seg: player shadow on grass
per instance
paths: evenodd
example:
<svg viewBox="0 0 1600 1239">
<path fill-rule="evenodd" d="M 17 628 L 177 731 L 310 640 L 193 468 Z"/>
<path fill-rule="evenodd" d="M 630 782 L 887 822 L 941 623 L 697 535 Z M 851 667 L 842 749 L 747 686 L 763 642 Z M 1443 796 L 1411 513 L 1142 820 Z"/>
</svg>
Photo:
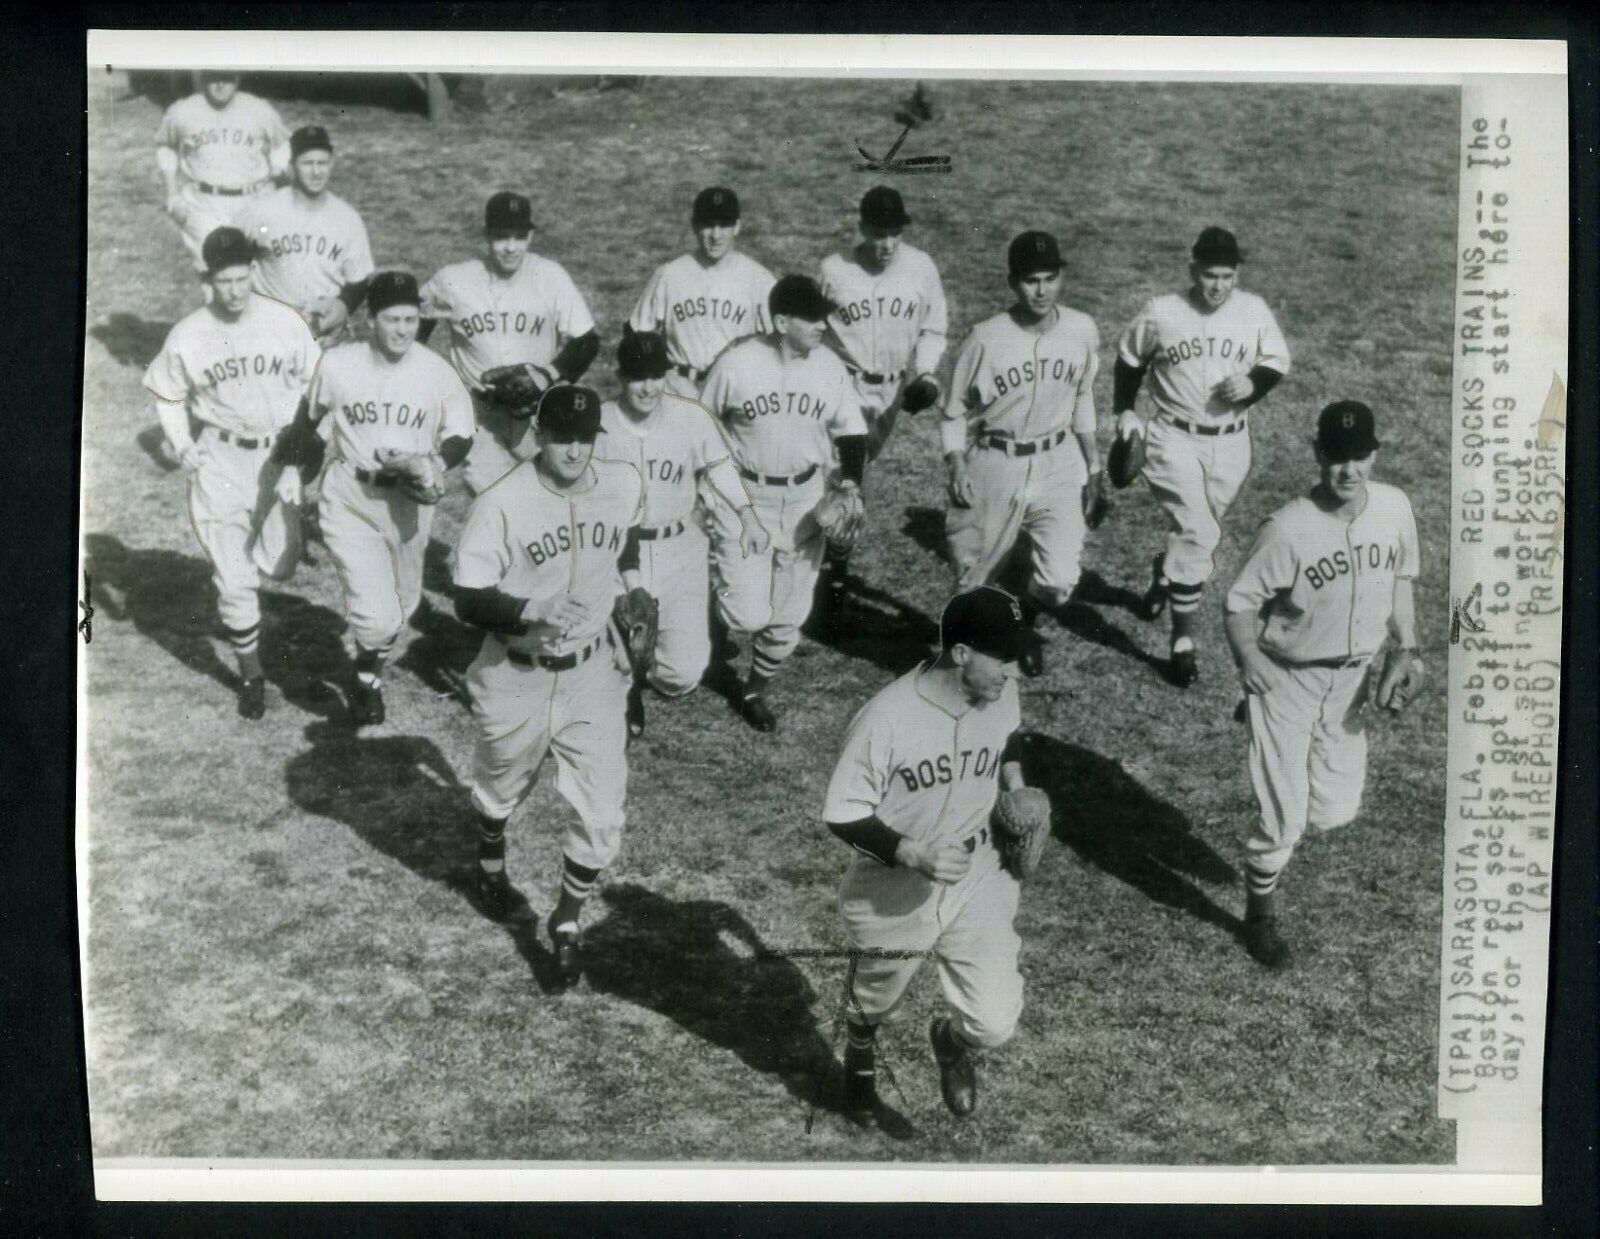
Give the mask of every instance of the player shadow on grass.
<svg viewBox="0 0 1600 1239">
<path fill-rule="evenodd" d="M 833 1049 L 817 1023 L 812 986 L 796 963 L 770 951 L 747 920 L 725 902 L 710 900 L 673 900 L 633 883 L 604 887 L 600 898 L 609 913 L 585 930 L 585 969 L 591 988 L 665 1015 L 690 1033 L 735 1054 L 751 1070 L 777 1078 L 798 1102 L 837 1112 L 841 1097 Z"/>
<path fill-rule="evenodd" d="M 337 720 L 313 722 L 304 731 L 312 747 L 291 759 L 285 767 L 286 793 L 292 802 L 307 813 L 343 824 L 374 850 L 392 858 L 423 879 L 443 885 L 481 913 L 475 887 L 477 864 L 468 791 L 434 742 L 421 736 L 388 736 L 354 731 Z M 539 915 L 519 892 L 501 926 L 528 964 L 535 983 L 546 993 L 557 989 L 554 958 L 539 940 Z"/>
<path fill-rule="evenodd" d="M 101 344 L 117 364 L 134 366 L 144 369 L 157 356 L 173 326 L 171 322 L 146 320 L 128 312 L 114 312 L 108 319 L 89 328 L 88 335 Z"/>
<path fill-rule="evenodd" d="M 449 566 L 449 547 L 432 538 L 425 549 L 423 573 L 424 589 L 444 596 L 437 602 L 425 596 L 419 608 L 409 620 L 409 626 L 420 635 L 411 641 L 396 665 L 409 671 L 439 696 L 453 696 L 464 706 L 470 706 L 465 680 L 467 671 L 482 645 L 483 632 L 455 618 L 453 601 L 455 593 Z"/>
<path fill-rule="evenodd" d="M 1198 884 L 1233 887 L 1239 880 L 1237 870 L 1192 831 L 1188 818 L 1179 808 L 1150 794 L 1115 761 L 1041 733 L 1029 732 L 1022 737 L 1022 760 L 1026 782 L 1047 791 L 1052 802 L 1054 835 L 1088 864 L 1115 877 L 1156 902 L 1189 914 L 1238 938 L 1244 929 L 1240 918 L 1217 904 Z"/>
<path fill-rule="evenodd" d="M 210 569 L 203 559 L 163 549 L 130 548 L 110 534 L 92 533 L 85 538 L 85 570 L 89 573 L 96 620 L 117 624 L 128 623 L 189 669 L 234 691 L 238 685 L 237 671 L 217 653 L 222 634 L 216 615 Z M 269 588 L 261 590 L 263 629 L 261 649 L 264 676 L 292 706 L 324 718 L 343 716 L 344 706 L 333 685 L 346 676 L 348 663 L 341 638 L 345 622 L 330 610 L 289 593 Z"/>
</svg>

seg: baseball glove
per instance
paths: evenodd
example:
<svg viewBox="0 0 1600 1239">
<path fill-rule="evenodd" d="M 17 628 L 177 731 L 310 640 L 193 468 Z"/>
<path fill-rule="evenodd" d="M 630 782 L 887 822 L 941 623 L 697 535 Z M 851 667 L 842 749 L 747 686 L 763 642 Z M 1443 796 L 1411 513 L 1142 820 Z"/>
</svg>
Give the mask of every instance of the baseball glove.
<svg viewBox="0 0 1600 1239">
<path fill-rule="evenodd" d="M 617 596 L 613 605 L 613 619 L 622 635 L 629 662 L 637 675 L 647 674 L 654 666 L 655 649 L 659 624 L 659 605 L 657 599 L 640 586 Z"/>
<path fill-rule="evenodd" d="M 1139 477 L 1144 467 L 1146 447 L 1143 434 L 1118 435 L 1114 441 L 1108 455 L 1106 471 L 1115 487 L 1121 489 L 1128 487 Z"/>
<path fill-rule="evenodd" d="M 1021 882 L 1037 871 L 1045 841 L 1051 829 L 1051 808 L 1048 795 L 1036 786 L 1000 791 L 991 818 L 991 823 L 1003 867 Z"/>
<path fill-rule="evenodd" d="M 397 448 L 382 448 L 377 451 L 377 458 L 384 475 L 396 478 L 398 487 L 402 492 L 419 504 L 430 505 L 437 504 L 443 496 L 445 466 L 441 457 L 428 453 L 407 452 Z"/>
<path fill-rule="evenodd" d="M 544 392 L 555 383 L 555 376 L 545 368 L 528 362 L 492 368 L 482 374 L 481 380 L 487 400 L 513 417 L 527 418 L 533 415 Z"/>
<path fill-rule="evenodd" d="M 937 402 L 940 392 L 937 383 L 932 379 L 924 376 L 916 379 L 905 388 L 901 401 L 901 406 L 906 413 L 913 415 L 933 406 Z"/>
<path fill-rule="evenodd" d="M 1106 518 L 1111 506 L 1106 487 L 1105 471 L 1099 470 L 1091 477 L 1083 488 L 1082 501 L 1086 528 L 1091 530 L 1099 528 Z"/>
<path fill-rule="evenodd" d="M 1389 650 L 1377 683 L 1376 702 L 1381 708 L 1398 715 L 1419 693 L 1426 674 L 1424 664 L 1415 651 Z"/>
<path fill-rule="evenodd" d="M 812 514 L 812 518 L 832 549 L 838 553 L 847 554 L 854 548 L 864 527 L 865 519 L 864 501 L 858 487 L 853 484 L 842 484 L 830 488 Z"/>
</svg>

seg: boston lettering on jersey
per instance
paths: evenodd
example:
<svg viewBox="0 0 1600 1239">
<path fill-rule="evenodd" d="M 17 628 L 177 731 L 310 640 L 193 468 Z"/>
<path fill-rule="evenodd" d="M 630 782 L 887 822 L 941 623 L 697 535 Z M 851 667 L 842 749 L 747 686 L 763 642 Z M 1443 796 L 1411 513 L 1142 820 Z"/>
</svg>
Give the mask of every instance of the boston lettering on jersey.
<svg viewBox="0 0 1600 1239">
<path fill-rule="evenodd" d="M 452 320 L 454 330 L 464 339 L 470 339 L 477 335 L 488 334 L 526 334 L 536 336 L 544 334 L 548 319 L 542 315 L 531 316 L 524 311 L 512 312 L 508 311 L 492 312 L 476 313 Z"/>
<path fill-rule="evenodd" d="M 665 484 L 676 485 L 682 484 L 688 475 L 688 466 L 682 462 L 645 456 L 646 475 L 649 481 Z"/>
<path fill-rule="evenodd" d="M 922 305 L 917 297 L 891 297 L 877 296 L 864 298 L 840 305 L 837 311 L 838 316 L 843 323 L 848 325 L 863 320 L 877 318 L 904 318 L 909 321 L 915 320 Z"/>
<path fill-rule="evenodd" d="M 714 318 L 740 327 L 744 324 L 749 312 L 749 307 L 726 298 L 699 296 L 675 302 L 670 306 L 670 314 L 675 322 L 682 323 L 693 318 Z"/>
<path fill-rule="evenodd" d="M 964 749 L 955 754 L 948 753 L 900 766 L 893 772 L 911 793 L 929 789 L 969 777 L 982 778 L 993 778 L 997 776 L 1001 763 L 1001 750 L 984 747 L 977 749 Z"/>
<path fill-rule="evenodd" d="M 248 377 L 277 376 L 283 372 L 287 360 L 280 355 L 254 354 L 227 358 L 207 366 L 201 373 L 201 386 L 216 387 L 224 382 L 243 379 Z"/>
<path fill-rule="evenodd" d="M 1064 358 L 1041 357 L 1010 366 L 1003 370 L 994 370 L 993 375 L 996 396 L 1003 396 L 1012 390 L 1027 383 L 1049 380 L 1070 384 L 1076 382 L 1080 375 L 1080 366 Z"/>
<path fill-rule="evenodd" d="M 1246 340 L 1237 340 L 1227 337 L 1210 337 L 1194 336 L 1166 346 L 1164 351 L 1169 365 L 1177 366 L 1186 361 L 1198 359 L 1219 357 L 1230 360 L 1247 361 L 1253 354 L 1253 343 Z"/>
<path fill-rule="evenodd" d="M 244 129 L 211 128 L 189 132 L 183 136 L 182 143 L 185 150 L 195 150 L 214 145 L 255 146 L 259 133 Z"/>
<path fill-rule="evenodd" d="M 758 395 L 742 404 L 740 409 L 749 421 L 754 421 L 757 417 L 784 413 L 821 420 L 827 415 L 827 402 L 806 392 L 791 392 L 780 393 L 775 391 Z"/>
<path fill-rule="evenodd" d="M 535 541 L 525 544 L 525 548 L 535 566 L 541 566 L 548 560 L 576 549 L 601 548 L 620 556 L 626 531 L 624 527 L 602 521 L 575 521 L 571 524 L 545 533 Z"/>
<path fill-rule="evenodd" d="M 322 235 L 310 233 L 290 233 L 260 243 L 276 258 L 294 254 L 313 254 L 336 261 L 342 256 L 344 247 L 338 242 Z"/>
<path fill-rule="evenodd" d="M 1340 550 L 1321 557 L 1313 564 L 1304 565 L 1303 569 L 1308 583 L 1317 590 L 1339 578 L 1361 569 L 1394 571 L 1399 564 L 1400 550 L 1398 544 L 1386 545 L 1375 543 L 1355 543 L 1348 551 Z"/>
<path fill-rule="evenodd" d="M 349 425 L 379 424 L 403 427 L 421 425 L 429 410 L 425 407 L 387 401 L 357 401 L 341 404 L 341 413 Z"/>
</svg>

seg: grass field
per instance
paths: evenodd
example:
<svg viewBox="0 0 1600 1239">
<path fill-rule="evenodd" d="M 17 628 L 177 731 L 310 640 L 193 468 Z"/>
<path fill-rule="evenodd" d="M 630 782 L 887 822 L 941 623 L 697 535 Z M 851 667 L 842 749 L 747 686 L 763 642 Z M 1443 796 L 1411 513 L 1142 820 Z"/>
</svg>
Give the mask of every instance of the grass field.
<svg viewBox="0 0 1600 1239">
<path fill-rule="evenodd" d="M 1024 718 L 1044 735 L 1039 771 L 1057 803 L 1057 836 L 1020 912 L 1028 1002 L 1016 1041 L 981 1060 L 981 1110 L 963 1124 L 944 1113 L 924 1032 L 939 991 L 927 973 L 882 1039 L 919 1133 L 904 1144 L 855 1133 L 825 1107 L 806 1128 L 843 967 L 782 952 L 838 946 L 833 897 L 847 854 L 815 824 L 842 726 L 869 694 L 917 660 L 950 584 L 939 550 L 943 500 L 934 423 L 906 420 L 870 483 L 870 540 L 855 565 L 871 586 L 857 636 L 803 645 L 774 689 L 783 731 L 759 738 L 711 691 L 653 711 L 651 732 L 632 749 L 627 844 L 589 916 L 590 976 L 584 991 L 553 996 L 537 923 L 553 904 L 562 800 L 543 782 L 512 826 L 508 865 L 529 906 L 507 927 L 484 920 L 467 896 L 474 851 L 463 779 L 471 749 L 471 719 L 448 685 L 477 645 L 439 590 L 465 497 L 446 498 L 429 566 L 430 608 L 388 681 L 389 723 L 355 734 L 343 723 L 340 595 L 327 555 L 265 598 L 271 713 L 254 726 L 235 717 L 231 662 L 216 637 L 208 572 L 183 510 L 182 484 L 153 460 L 141 368 L 198 295 L 177 236 L 163 216 L 151 145 L 160 109 L 112 74 L 91 81 L 84 537 L 98 611 L 87 663 L 90 778 L 87 1046 L 97 1156 L 983 1161 L 1107 1163 L 1439 1163 L 1453 1160 L 1453 1130 L 1433 1116 L 1445 717 L 1438 679 L 1413 713 L 1376 727 L 1366 809 L 1357 825 L 1303 846 L 1284 886 L 1296 967 L 1268 975 L 1241 950 L 1239 860 L 1254 805 L 1215 589 L 1206 597 L 1201 682 L 1184 695 L 1159 676 L 1167 635 L 1129 612 L 1161 534 L 1160 514 L 1143 490 L 1127 491 L 1088 548 L 1089 599 L 1050 635 L 1050 671 L 1024 687 Z M 1329 398 L 1363 397 L 1380 409 L 1380 474 L 1412 495 L 1425 549 L 1419 600 L 1425 654 L 1441 668 L 1446 626 L 1448 404 L 1457 101 L 1452 89 L 1013 82 L 938 84 L 941 117 L 900 154 L 950 153 L 954 175 L 901 179 L 918 243 L 942 265 L 957 335 L 1005 303 L 1004 243 L 1025 226 L 1057 231 L 1069 255 L 1067 300 L 1097 320 L 1106 408 L 1114 337 L 1148 295 L 1182 285 L 1189 242 L 1205 223 L 1232 225 L 1250 256 L 1241 283 L 1267 297 L 1292 341 L 1294 373 L 1253 416 L 1257 467 L 1228 521 L 1217 576 L 1230 579 L 1260 518 L 1311 483 L 1310 420 Z M 434 130 L 420 116 L 369 104 L 280 100 L 288 124 L 326 123 L 339 150 L 334 186 L 365 214 L 379 263 L 427 273 L 474 250 L 485 196 L 522 186 L 537 203 L 536 248 L 567 265 L 608 340 L 593 379 L 609 390 L 611 346 L 649 268 L 687 245 L 687 202 L 706 183 L 733 184 L 747 203 L 743 245 L 775 270 L 806 270 L 851 239 L 861 177 L 851 143 L 887 148 L 904 83 L 653 79 L 628 90 L 548 94 Z"/>
</svg>

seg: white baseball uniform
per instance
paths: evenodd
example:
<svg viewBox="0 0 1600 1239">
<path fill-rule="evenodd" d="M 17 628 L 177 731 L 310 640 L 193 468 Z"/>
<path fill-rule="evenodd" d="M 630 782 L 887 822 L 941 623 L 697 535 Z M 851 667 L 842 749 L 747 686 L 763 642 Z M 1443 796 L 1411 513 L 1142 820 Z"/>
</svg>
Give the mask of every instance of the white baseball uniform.
<svg viewBox="0 0 1600 1239">
<path fill-rule="evenodd" d="M 767 302 L 776 278 L 763 265 L 737 250 L 731 250 L 713 265 L 697 254 L 685 254 L 655 269 L 628 318 L 629 326 L 635 332 L 655 331 L 663 335 L 673 367 L 666 378 L 670 390 L 695 398 L 714 361 L 733 341 L 771 331 Z"/>
<path fill-rule="evenodd" d="M 947 541 L 961 591 L 994 581 L 1021 535 L 1029 540 L 1033 554 L 1032 589 L 1064 604 L 1079 580 L 1085 529 L 1081 493 L 1088 478 L 1087 465 L 1074 434 L 1094 434 L 1096 423 L 1093 386 L 1098 369 L 1098 332 L 1091 318 L 1080 312 L 1060 305 L 1042 331 L 1020 326 L 1010 310 L 977 323 L 958 351 L 943 409 L 947 450 L 965 434 L 966 469 L 975 495 L 968 508 L 951 507 L 946 518 Z"/>
<path fill-rule="evenodd" d="M 627 774 L 625 704 L 631 674 L 625 654 L 611 636 L 611 605 L 624 588 L 618 564 L 630 529 L 641 522 L 645 487 L 638 470 L 627 462 L 593 459 L 585 478 L 566 493 L 549 488 L 532 462 L 521 463 L 472 501 L 453 556 L 453 578 L 458 588 L 492 588 L 539 605 L 560 594 L 572 593 L 587 606 L 587 621 L 564 634 L 538 623 L 519 636 L 487 634 L 467 676 L 478 734 L 474 757 L 472 803 L 478 814 L 497 820 L 509 818 L 531 789 L 546 752 L 554 753 L 557 788 L 578 813 L 578 823 L 565 828 L 563 852 L 573 863 L 595 869 L 607 868 L 621 846 Z"/>
<path fill-rule="evenodd" d="M 306 313 L 318 301 L 337 296 L 345 286 L 368 280 L 375 271 L 367 230 L 358 213 L 343 199 L 327 190 L 313 199 L 290 185 L 253 198 L 241 212 L 236 224 L 257 247 L 252 281 L 256 291 Z"/>
<path fill-rule="evenodd" d="M 844 936 L 852 955 L 849 1006 L 859 1022 L 876 1025 L 893 1011 L 928 954 L 936 961 L 955 1030 L 970 1046 L 995 1047 L 1012 1037 L 1023 1003 L 1023 984 L 1017 965 L 1021 942 L 1013 926 L 1020 886 L 1003 868 L 988 833 L 1004 751 L 1021 721 L 1017 683 L 1009 680 L 998 702 L 974 706 L 935 686 L 926 663 L 884 687 L 852 720 L 827 790 L 824 820 L 841 824 L 873 815 L 898 833 L 918 842 L 963 841 L 973 856 L 967 874 L 954 884 L 941 884 L 905 866 L 888 867 L 866 854 L 853 857 L 838 896 Z"/>
<path fill-rule="evenodd" d="M 466 484 L 477 494 L 518 463 L 513 449 L 522 441 L 529 422 L 514 419 L 479 395 L 482 375 L 490 369 L 522 362 L 548 366 L 569 340 L 588 334 L 596 326 L 583 297 L 561 264 L 529 252 L 515 273 L 505 277 L 481 257 L 441 268 L 422 288 L 421 315 L 448 323 L 450 359 L 473 393 L 478 427 L 466 465 Z M 531 436 L 525 450 L 532 451 Z"/>
<path fill-rule="evenodd" d="M 1257 295 L 1235 287 L 1225 304 L 1214 310 L 1204 309 L 1192 293 L 1174 293 L 1151 298 L 1124 332 L 1119 343 L 1119 357 L 1128 367 L 1146 368 L 1153 413 L 1147 424 L 1144 475 L 1171 523 L 1163 569 L 1171 582 L 1200 587 L 1210 578 L 1221 533 L 1220 521 L 1248 475 L 1252 459 L 1248 412 L 1218 395 L 1215 389 L 1225 380 L 1262 365 L 1287 375 L 1291 361 L 1287 343 L 1268 305 Z"/>
<path fill-rule="evenodd" d="M 710 660 L 709 612 L 709 539 L 693 516 L 700 477 L 734 510 L 750 502 L 732 459 L 731 451 L 715 420 L 698 402 L 666 390 L 657 408 L 642 422 L 633 420 L 614 402 L 604 402 L 601 411 L 602 433 L 595 442 L 596 457 L 630 463 L 644 479 L 645 493 L 640 532 L 640 584 L 659 601 L 659 627 L 650 684 L 665 696 L 679 696 L 697 687 Z"/>
<path fill-rule="evenodd" d="M 207 235 L 218 227 L 236 225 L 240 213 L 272 176 L 287 167 L 289 132 L 273 105 L 254 95 L 238 90 L 223 108 L 213 106 L 202 91 L 177 101 L 167 109 L 157 130 L 156 144 L 176 152 L 178 163 L 178 192 L 169 209 L 198 270 L 205 271 L 200 249 Z"/>
<path fill-rule="evenodd" d="M 1249 696 L 1251 780 L 1262 812 L 1248 842 L 1250 887 L 1261 895 L 1271 891 L 1308 824 L 1322 830 L 1343 826 L 1358 815 L 1365 778 L 1367 745 L 1362 715 L 1371 663 L 1385 640 L 1397 579 L 1414 579 L 1420 568 L 1419 543 L 1411 504 L 1399 488 L 1368 481 L 1365 505 L 1350 522 L 1321 508 L 1311 497 L 1296 498 L 1268 518 L 1226 598 L 1228 613 L 1253 612 L 1265 617 L 1259 644 L 1281 671 L 1269 693 Z"/>
<path fill-rule="evenodd" d="M 853 385 L 841 359 L 831 350 L 820 346 L 803 358 L 788 358 L 776 337 L 760 337 L 734 344 L 714 363 L 700 402 L 718 418 L 732 446 L 733 459 L 761 523 L 772 536 L 767 550 L 745 557 L 740 550 L 739 525 L 730 508 L 720 505 L 711 512 L 718 612 L 731 632 L 754 634 L 754 670 L 769 677 L 798 645 L 800 628 L 809 615 L 826 541 L 810 516 L 823 498 L 834 439 L 867 433 Z"/>
<path fill-rule="evenodd" d="M 227 323 L 208 305 L 178 321 L 144 375 L 144 384 L 158 400 L 185 406 L 192 423 L 199 423 L 200 462 L 189 478 L 188 506 L 195 533 L 211 564 L 220 618 L 237 644 L 252 645 L 260 621 L 259 572 L 249 553 L 251 539 L 272 507 L 281 466 L 271 460 L 275 439 L 294 419 L 301 396 L 312 379 L 320 353 L 303 320 L 293 310 L 267 298 L 251 294 L 238 320 Z"/>
<path fill-rule="evenodd" d="M 434 453 L 446 439 L 471 436 L 473 425 L 470 398 L 458 375 L 444 359 L 420 344 L 414 344 L 396 361 L 389 360 L 372 342 L 349 342 L 326 352 L 308 399 L 313 422 L 329 416 L 324 434 L 333 444 L 322 472 L 319 508 L 322 534 L 342 585 L 349 631 L 360 648 L 385 654 L 421 601 L 424 558 L 434 514 L 434 505 L 418 504 L 380 473 L 379 449 Z"/>
</svg>

